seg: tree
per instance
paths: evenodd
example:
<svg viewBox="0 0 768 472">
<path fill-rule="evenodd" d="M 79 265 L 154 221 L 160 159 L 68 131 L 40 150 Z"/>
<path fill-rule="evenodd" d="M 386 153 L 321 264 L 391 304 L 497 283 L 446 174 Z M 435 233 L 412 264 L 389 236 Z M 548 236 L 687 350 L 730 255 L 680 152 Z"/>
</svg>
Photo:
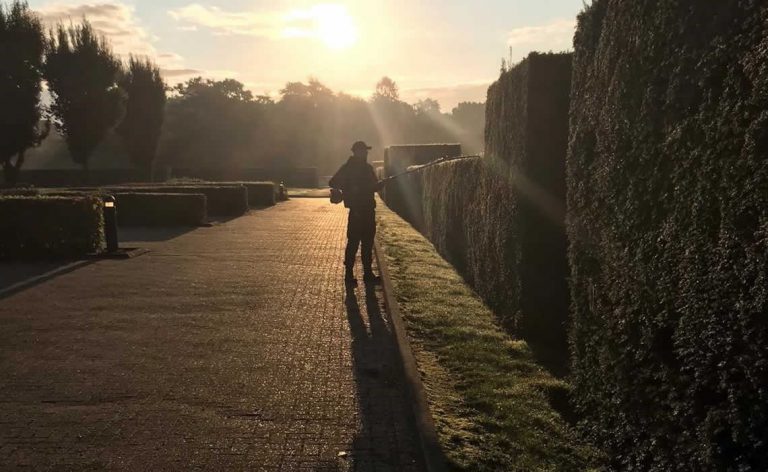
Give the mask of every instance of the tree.
<svg viewBox="0 0 768 472">
<path fill-rule="evenodd" d="M 390 78 L 385 76 L 377 83 L 373 99 L 385 99 L 393 101 L 399 101 L 399 89 L 395 81 Z"/>
<path fill-rule="evenodd" d="M 152 167 L 155 159 L 164 118 L 166 101 L 166 86 L 160 74 L 159 68 L 147 59 L 139 59 L 132 56 L 129 60 L 127 69 L 120 78 L 120 86 L 127 93 L 126 112 L 125 117 L 117 129 L 117 133 L 121 136 L 132 161 L 135 166 L 144 170 L 148 179 L 152 180 Z"/>
<path fill-rule="evenodd" d="M 233 79 L 215 81 L 198 77 L 173 87 L 173 94 L 168 103 L 165 130 L 162 148 L 163 162 L 166 164 L 187 167 L 213 167 L 217 168 L 241 166 L 246 156 L 254 152 L 254 141 L 258 136 L 259 126 L 262 122 L 262 107 L 270 107 L 270 103 L 261 103 L 254 101 L 252 93 L 244 88 L 243 84 Z"/>
<path fill-rule="evenodd" d="M 26 2 L 15 1 L 6 9 L 0 3 L 0 158 L 6 183 L 15 184 L 24 161 L 24 156 L 27 149 L 39 145 L 47 134 L 48 125 L 41 126 L 41 111 L 40 102 L 43 56 L 45 45 L 45 38 L 40 19 L 30 11 Z"/>
<path fill-rule="evenodd" d="M 420 100 L 413 106 L 418 113 L 427 115 L 432 114 L 440 114 L 440 105 L 438 101 L 430 98 Z"/>
<path fill-rule="evenodd" d="M 82 24 L 65 27 L 60 23 L 47 40 L 44 73 L 54 100 L 50 108 L 57 127 L 64 135 L 72 160 L 83 167 L 87 180 L 90 157 L 96 147 L 121 118 L 123 112 L 124 94 L 117 86 L 121 65 L 103 36 L 97 34 L 89 22 L 83 20 Z"/>
</svg>

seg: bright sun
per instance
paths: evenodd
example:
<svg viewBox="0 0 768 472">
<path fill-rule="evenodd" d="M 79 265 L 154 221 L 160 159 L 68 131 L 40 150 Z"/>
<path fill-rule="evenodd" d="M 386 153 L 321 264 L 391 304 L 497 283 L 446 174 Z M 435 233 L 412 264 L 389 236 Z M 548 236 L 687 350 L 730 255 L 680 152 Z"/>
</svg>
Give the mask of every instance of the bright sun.
<svg viewBox="0 0 768 472">
<path fill-rule="evenodd" d="M 312 10 L 315 25 L 315 33 L 319 39 L 325 43 L 328 48 L 335 50 L 341 50 L 350 48 L 357 42 L 358 36 L 358 32 L 354 20 L 345 7 L 340 5 L 332 5 L 317 5 Z"/>
</svg>

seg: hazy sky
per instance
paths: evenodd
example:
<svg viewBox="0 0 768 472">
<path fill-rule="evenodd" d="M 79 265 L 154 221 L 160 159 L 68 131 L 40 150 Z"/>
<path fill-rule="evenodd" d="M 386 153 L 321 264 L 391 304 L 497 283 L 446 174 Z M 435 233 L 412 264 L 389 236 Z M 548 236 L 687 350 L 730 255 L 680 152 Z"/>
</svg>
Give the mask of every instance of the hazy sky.
<svg viewBox="0 0 768 472">
<path fill-rule="evenodd" d="M 230 77 L 241 81 L 256 94 L 276 95 L 286 81 L 302 81 L 313 75 L 333 89 L 368 97 L 379 78 L 387 74 L 399 84 L 402 98 L 410 102 L 427 97 L 438 99 L 444 111 L 449 111 L 457 102 L 467 100 L 484 101 L 487 85 L 497 77 L 502 57 L 507 57 L 512 46 L 512 59 L 518 60 L 532 50 L 557 51 L 570 49 L 576 16 L 583 7 L 582 0 L 360 0 L 298 1 L 276 0 L 155 0 L 89 1 L 29 0 L 30 6 L 41 13 L 47 22 L 88 17 L 96 27 L 109 36 L 117 53 L 124 54 L 131 52 L 152 56 L 160 65 L 168 81 L 174 83 L 196 75 L 218 78 Z"/>
</svg>

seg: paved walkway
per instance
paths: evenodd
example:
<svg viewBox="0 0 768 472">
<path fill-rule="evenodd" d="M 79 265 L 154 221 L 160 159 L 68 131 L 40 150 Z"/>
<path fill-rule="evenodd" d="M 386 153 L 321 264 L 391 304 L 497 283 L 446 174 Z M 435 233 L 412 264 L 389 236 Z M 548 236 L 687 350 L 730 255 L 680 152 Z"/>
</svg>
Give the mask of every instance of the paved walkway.
<svg viewBox="0 0 768 472">
<path fill-rule="evenodd" d="M 96 262 L 0 300 L 0 470 L 206 470 L 421 471 L 391 335 L 379 293 L 360 288 L 346 295 L 342 282 L 345 212 L 323 199 L 296 199 L 225 223 L 180 234 L 147 233 L 141 245 L 153 249 L 149 254 L 130 260 Z"/>
</svg>

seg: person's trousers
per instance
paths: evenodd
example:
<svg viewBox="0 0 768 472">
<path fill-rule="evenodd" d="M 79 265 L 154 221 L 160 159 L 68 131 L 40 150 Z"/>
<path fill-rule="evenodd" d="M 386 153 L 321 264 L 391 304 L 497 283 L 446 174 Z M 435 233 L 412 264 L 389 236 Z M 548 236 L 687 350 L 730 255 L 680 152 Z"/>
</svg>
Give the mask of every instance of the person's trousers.
<svg viewBox="0 0 768 472">
<path fill-rule="evenodd" d="M 356 210 L 352 209 L 349 213 L 347 232 L 347 247 L 346 247 L 344 264 L 349 269 L 354 267 L 355 259 L 358 249 L 361 245 L 361 259 L 365 270 L 370 270 L 372 266 L 372 256 L 374 240 L 376 232 L 375 210 Z"/>
</svg>

